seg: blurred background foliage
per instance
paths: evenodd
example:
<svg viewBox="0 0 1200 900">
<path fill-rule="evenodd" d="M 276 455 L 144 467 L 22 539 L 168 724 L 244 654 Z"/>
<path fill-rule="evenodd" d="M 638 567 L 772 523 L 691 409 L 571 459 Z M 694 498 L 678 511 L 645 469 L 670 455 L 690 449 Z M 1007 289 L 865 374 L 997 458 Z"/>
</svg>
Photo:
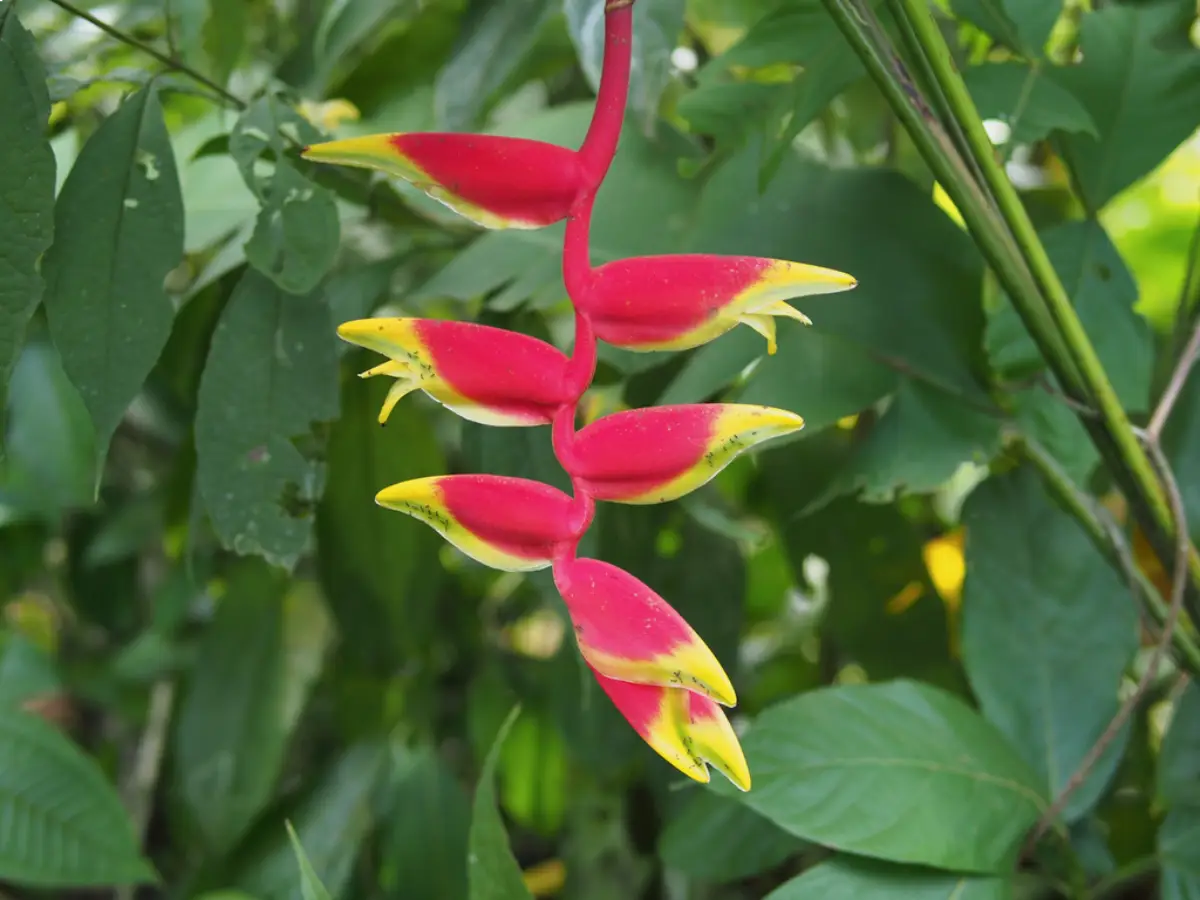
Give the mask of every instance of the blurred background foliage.
<svg viewBox="0 0 1200 900">
<path fill-rule="evenodd" d="M 473 128 L 579 145 L 598 78 L 603 16 L 598 0 L 5 0 L 0 3 L 0 262 L 0 374 L 9 371 L 0 495 L 0 877 L 13 897 L 101 897 L 82 889 L 160 878 L 137 896 L 205 900 L 451 900 L 535 896 L 595 900 L 673 900 L 1200 896 L 1200 696 L 1172 662 L 1070 800 L 1066 828 L 1011 874 L 1019 839 L 1068 782 L 1141 673 L 1154 636 L 1127 584 L 1013 448 L 1035 441 L 1075 484 L 1124 514 L 1082 426 L 1056 390 L 949 202 L 819 0 L 637 0 L 630 118 L 592 227 L 595 260 L 678 251 L 742 253 L 812 262 L 854 273 L 857 291 L 804 303 L 815 328 L 783 323 L 776 357 L 746 328 L 689 353 L 637 355 L 605 347 L 585 415 L 660 403 L 737 399 L 795 410 L 809 422 L 802 436 L 739 460 L 702 491 L 667 507 L 602 507 L 583 550 L 634 572 L 684 613 L 734 677 L 755 789 L 745 797 L 684 783 L 620 718 L 581 667 L 549 575 L 498 574 L 469 562 L 421 524 L 372 505 L 376 490 L 407 478 L 460 470 L 520 475 L 567 487 L 544 429 L 489 429 L 459 421 L 421 395 L 406 399 L 383 430 L 374 421 L 386 386 L 353 378 L 369 360 L 336 340 L 335 324 L 379 311 L 482 321 L 569 345 L 572 325 L 560 269 L 558 231 L 480 233 L 406 186 L 352 170 L 313 169 L 294 150 L 322 135 Z M 1146 415 L 1200 301 L 1200 76 L 1195 1 L 937 0 L 972 95 L 1128 410 Z M 1200 376 L 1191 378 L 1168 438 L 1195 535 L 1200 530 Z M 468 881 L 468 866 L 506 860 L 506 831 L 524 878 Z M 1140 566 L 1166 591 L 1164 567 L 1138 542 Z M 487 752 L 516 703 L 522 709 L 485 770 Z M 46 294 L 24 337 L 20 322 L 44 281 Z M 895 758 L 909 775 L 869 768 L 863 760 Z M 298 867 L 284 822 L 291 822 L 309 869 Z M 22 108 L 49 130 L 19 130 Z"/>
</svg>

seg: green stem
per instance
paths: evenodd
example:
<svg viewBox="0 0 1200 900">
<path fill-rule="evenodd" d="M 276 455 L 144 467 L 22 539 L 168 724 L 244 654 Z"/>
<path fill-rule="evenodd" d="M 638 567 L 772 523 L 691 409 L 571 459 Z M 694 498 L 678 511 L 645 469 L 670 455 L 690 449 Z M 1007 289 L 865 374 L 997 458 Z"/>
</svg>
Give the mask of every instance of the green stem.
<svg viewBox="0 0 1200 900">
<path fill-rule="evenodd" d="M 1014 186 L 998 162 L 979 115 L 926 0 L 901 0 L 918 41 L 924 46 L 930 64 L 956 119 L 961 125 L 980 169 L 1033 280 L 1055 328 L 1065 342 L 1069 358 L 1081 378 L 1079 385 L 1099 413 L 1117 466 L 1114 475 L 1123 476 L 1136 506 L 1148 510 L 1147 533 L 1151 535 L 1163 559 L 1169 558 L 1174 539 L 1175 526 L 1165 491 L 1068 296 Z M 1189 564 L 1195 585 L 1200 586 L 1200 553 L 1189 545 Z M 1019 298 L 1022 306 L 1040 305 L 1036 295 Z"/>
<path fill-rule="evenodd" d="M 1092 498 L 1079 489 L 1054 458 L 1037 443 L 1026 438 L 1019 443 L 1022 454 L 1039 472 L 1048 488 L 1083 527 L 1096 547 L 1114 566 L 1126 574 L 1139 600 L 1161 627 L 1168 621 L 1170 609 L 1158 590 L 1137 565 L 1129 548 L 1120 538 L 1116 523 L 1106 523 Z M 1195 639 L 1195 624 L 1182 613 L 1178 625 L 1172 635 L 1172 643 L 1184 666 L 1194 675 L 1200 675 L 1200 648 Z"/>
</svg>

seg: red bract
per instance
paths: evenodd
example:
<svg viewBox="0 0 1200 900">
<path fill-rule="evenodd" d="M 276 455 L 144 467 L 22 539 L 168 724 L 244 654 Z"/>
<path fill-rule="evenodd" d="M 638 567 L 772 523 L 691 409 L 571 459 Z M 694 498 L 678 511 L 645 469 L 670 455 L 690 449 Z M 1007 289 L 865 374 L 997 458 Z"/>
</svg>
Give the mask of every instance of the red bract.
<svg viewBox="0 0 1200 900">
<path fill-rule="evenodd" d="M 483 424 L 513 426 L 553 424 L 553 451 L 571 478 L 574 497 L 534 481 L 485 475 L 429 476 L 381 490 L 377 502 L 427 522 L 465 553 L 491 567 L 521 572 L 550 566 L 572 621 L 578 647 L 606 694 L 652 748 L 690 777 L 707 782 L 711 763 L 743 791 L 750 788 L 750 775 L 735 734 L 719 705 L 737 702 L 732 682 L 703 640 L 663 598 L 631 574 L 602 561 L 576 558 L 579 541 L 592 520 L 595 499 L 651 504 L 676 499 L 706 482 L 738 454 L 763 441 L 801 429 L 802 418 L 787 411 L 738 404 L 677 406 L 621 412 L 575 432 L 576 409 L 595 372 L 597 339 L 636 350 L 687 349 L 711 340 L 743 322 L 764 335 L 774 353 L 776 316 L 809 321 L 784 300 L 853 288 L 856 280 L 844 273 L 793 262 L 749 257 L 686 255 L 623 260 L 592 268 L 587 238 L 594 200 L 617 147 L 629 84 L 632 0 L 606 0 L 604 62 L 595 111 L 584 142 L 577 152 L 542 143 L 475 135 L 402 134 L 350 139 L 306 148 L 309 159 L 381 169 L 399 175 L 482 226 L 532 228 L 567 218 L 562 275 L 576 312 L 575 346 L 570 358 L 546 343 L 491 327 L 424 319 L 364 319 L 341 325 L 341 337 L 389 358 L 364 374 L 396 378 L 379 420 L 406 394 L 418 388 L 464 417 Z"/>
<path fill-rule="evenodd" d="M 305 147 L 304 157 L 311 160 L 379 170 L 403 179 L 476 224 L 489 229 L 517 228 L 524 229 L 540 228 L 564 219 L 584 189 L 583 169 L 576 151 L 539 141 L 482 135 L 449 133 L 400 133 L 358 137 Z"/>
<path fill-rule="evenodd" d="M 596 499 L 636 504 L 660 503 L 676 499 L 706 483 L 741 453 L 766 440 L 802 429 L 804 420 L 793 413 L 766 407 L 737 404 L 695 404 L 632 410 L 603 417 L 579 432 L 569 450 L 568 468 L 578 480 L 577 484 Z"/>
<path fill-rule="evenodd" d="M 531 571 L 549 566 L 559 549 L 578 540 L 591 521 L 592 505 L 587 501 L 579 502 L 553 487 L 532 480 L 490 475 L 454 475 L 421 478 L 394 485 L 379 492 L 375 500 L 381 506 L 411 515 L 429 525 L 465 554 L 490 567 L 507 571 Z"/>
<path fill-rule="evenodd" d="M 589 318 L 599 338 L 611 344 L 638 351 L 689 349 L 707 342 L 744 323 L 766 337 L 770 354 L 775 352 L 775 318 L 782 316 L 809 324 L 809 319 L 784 301 L 798 297 L 844 291 L 857 286 L 855 278 L 837 271 L 799 263 L 752 257 L 705 255 L 675 255 L 618 260 L 597 268 L 590 286 L 575 302 Z"/>
</svg>

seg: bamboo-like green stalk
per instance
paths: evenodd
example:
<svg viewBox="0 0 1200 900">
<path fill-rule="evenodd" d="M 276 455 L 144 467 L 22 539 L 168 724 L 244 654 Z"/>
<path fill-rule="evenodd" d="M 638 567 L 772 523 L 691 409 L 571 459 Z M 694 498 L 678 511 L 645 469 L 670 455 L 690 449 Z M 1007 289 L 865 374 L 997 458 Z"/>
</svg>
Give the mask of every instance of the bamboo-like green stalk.
<svg viewBox="0 0 1200 900">
<path fill-rule="evenodd" d="M 1016 191 L 996 157 L 977 110 L 956 65 L 927 0 L 900 0 L 916 38 L 926 52 L 930 67 L 953 114 L 963 130 L 976 161 L 1023 258 L 1033 276 L 1044 303 L 1082 379 L 1082 386 L 1100 415 L 1121 462 L 1138 495 L 1154 517 L 1148 532 L 1153 534 L 1153 526 L 1168 539 L 1173 539 L 1175 528 L 1167 498 L 1152 463 L 1137 436 L 1092 343 Z M 1190 546 L 1189 563 L 1195 583 L 1200 584 L 1200 555 Z M 1155 543 L 1169 548 L 1172 540 L 1160 540 Z"/>
</svg>

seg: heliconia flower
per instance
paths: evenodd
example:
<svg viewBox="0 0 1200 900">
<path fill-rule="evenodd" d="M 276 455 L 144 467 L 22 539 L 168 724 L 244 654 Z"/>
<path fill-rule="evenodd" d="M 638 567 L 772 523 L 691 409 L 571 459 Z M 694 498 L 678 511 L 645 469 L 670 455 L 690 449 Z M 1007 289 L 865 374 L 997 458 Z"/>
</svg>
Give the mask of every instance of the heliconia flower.
<svg viewBox="0 0 1200 900">
<path fill-rule="evenodd" d="M 576 151 L 540 141 L 486 135 L 451 133 L 400 133 L 355 137 L 305 147 L 302 155 L 309 160 L 378 170 L 403 179 L 477 225 L 491 229 L 531 229 L 547 226 L 565 218 L 584 187 L 583 169 Z"/>
<path fill-rule="evenodd" d="M 716 657 L 690 625 L 668 603 L 637 578 L 610 563 L 589 559 L 556 560 L 553 570 L 555 583 L 567 606 L 580 651 L 587 662 L 601 674 L 617 680 L 669 687 L 680 687 L 699 692 L 724 705 L 736 705 L 736 695 L 730 681 Z"/>
<path fill-rule="evenodd" d="M 714 766 L 743 792 L 751 788 L 750 773 L 737 737 L 721 708 L 706 697 L 685 689 L 618 681 L 593 670 L 596 679 L 612 702 L 647 744 L 680 771 L 699 782 L 708 783 L 710 777 L 706 763 Z"/>
<path fill-rule="evenodd" d="M 389 361 L 362 373 L 362 377 L 386 375 L 397 379 L 387 397 L 378 421 L 384 423 L 399 400 L 417 388 L 469 421 L 496 426 L 525 426 L 549 424 L 561 403 L 574 401 L 566 381 L 569 359 L 552 345 L 522 334 L 472 323 L 416 318 L 373 318 L 345 322 L 337 331 L 344 340 L 388 356 Z"/>
<path fill-rule="evenodd" d="M 692 404 L 630 410 L 602 417 L 575 434 L 568 466 L 582 488 L 596 499 L 634 504 L 651 504 L 674 500 L 703 485 L 728 465 L 737 455 L 766 440 L 798 431 L 805 423 L 799 415 L 783 410 L 746 404 Z"/>
<path fill-rule="evenodd" d="M 489 567 L 506 571 L 532 571 L 550 566 L 556 549 L 565 542 L 577 540 L 591 521 L 591 503 L 575 504 L 571 497 L 553 487 L 536 481 L 504 476 L 466 474 L 419 478 L 388 487 L 376 494 L 376 502 L 386 508 L 406 513 L 429 525 L 465 554 Z"/>
<path fill-rule="evenodd" d="M 830 269 L 780 260 L 748 257 L 693 254 L 643 257 L 610 262 L 596 269 L 590 286 L 583 296 L 573 298 L 579 308 L 589 316 L 601 341 L 636 351 L 681 350 L 703 345 L 740 324 L 747 324 L 767 339 L 769 354 L 776 351 L 775 318 L 782 316 L 810 324 L 810 319 L 783 301 L 797 297 L 849 290 L 858 284 L 852 276 Z"/>
</svg>

